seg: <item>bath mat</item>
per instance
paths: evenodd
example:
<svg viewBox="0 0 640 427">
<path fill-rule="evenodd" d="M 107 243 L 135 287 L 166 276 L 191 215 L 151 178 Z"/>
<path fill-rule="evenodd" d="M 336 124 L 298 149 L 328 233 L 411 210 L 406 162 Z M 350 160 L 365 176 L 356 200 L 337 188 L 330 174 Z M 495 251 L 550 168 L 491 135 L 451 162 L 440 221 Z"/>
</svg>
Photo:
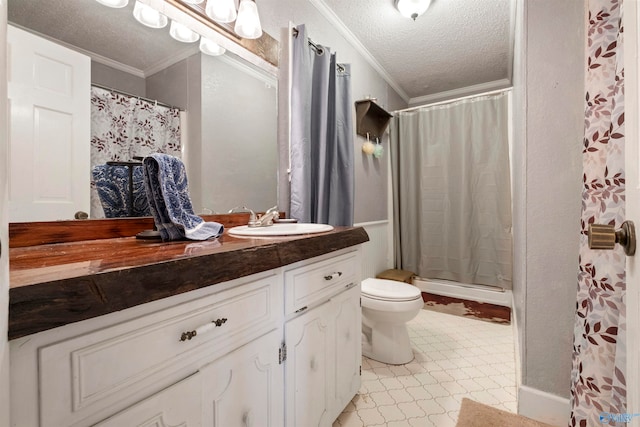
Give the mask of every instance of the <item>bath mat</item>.
<svg viewBox="0 0 640 427">
<path fill-rule="evenodd" d="M 483 303 L 422 292 L 423 301 L 425 302 L 424 309 L 455 315 L 474 318 L 485 321 L 504 324 L 510 324 L 511 320 L 511 308 L 488 303 Z"/>
<path fill-rule="evenodd" d="M 543 423 L 515 414 L 511 413 L 485 405 L 463 397 L 461 408 L 456 427 L 554 427 L 550 425 Z"/>
</svg>

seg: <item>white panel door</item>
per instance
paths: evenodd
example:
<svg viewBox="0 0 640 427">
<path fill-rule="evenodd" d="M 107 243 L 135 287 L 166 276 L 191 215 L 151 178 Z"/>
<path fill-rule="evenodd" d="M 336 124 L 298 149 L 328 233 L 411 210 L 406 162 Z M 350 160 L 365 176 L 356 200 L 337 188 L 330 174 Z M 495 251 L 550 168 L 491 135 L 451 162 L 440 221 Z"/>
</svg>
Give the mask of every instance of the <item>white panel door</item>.
<svg viewBox="0 0 640 427">
<path fill-rule="evenodd" d="M 73 219 L 76 211 L 89 212 L 90 200 L 90 58 L 84 55 L 9 25 L 8 32 L 8 86 L 10 130 L 9 220 L 14 222 Z"/>
<path fill-rule="evenodd" d="M 9 398 L 10 394 L 9 385 L 9 348 L 7 336 L 9 281 L 8 254 L 8 229 L 6 184 L 8 177 L 7 168 L 3 167 L 7 164 L 7 112 L 6 83 L 3 78 L 4 73 L 0 73 L 0 112 L 0 165 L 4 165 L 0 168 L 0 317 L 0 366 L 0 426 L 9 425 Z M 5 71 L 7 62 L 6 47 L 7 5 L 6 0 L 0 0 L 0 69 Z"/>
</svg>

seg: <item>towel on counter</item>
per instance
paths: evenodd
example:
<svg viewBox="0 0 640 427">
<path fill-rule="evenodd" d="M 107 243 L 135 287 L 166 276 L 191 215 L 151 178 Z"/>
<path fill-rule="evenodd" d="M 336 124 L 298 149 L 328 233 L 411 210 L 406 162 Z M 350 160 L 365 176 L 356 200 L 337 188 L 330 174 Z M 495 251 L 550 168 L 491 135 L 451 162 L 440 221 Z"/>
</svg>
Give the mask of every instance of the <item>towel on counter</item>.
<svg viewBox="0 0 640 427">
<path fill-rule="evenodd" d="M 188 239 L 195 240 L 204 240 L 222 235 L 224 229 L 221 224 L 214 222 L 206 222 L 200 217 L 194 214 L 191 201 L 188 193 L 187 176 L 183 161 L 171 155 L 157 153 L 144 158 L 143 162 L 144 168 L 144 182 L 151 213 L 154 218 L 156 226 L 161 235 L 163 241 Z"/>
<path fill-rule="evenodd" d="M 92 171 L 93 178 L 98 195 L 106 218 L 151 216 L 150 212 L 143 181 L 143 174 L 142 165 L 136 166 L 124 166 L 103 164 L 95 166 Z M 133 167 L 133 206 L 130 206 L 129 187 L 129 167 Z"/>
</svg>

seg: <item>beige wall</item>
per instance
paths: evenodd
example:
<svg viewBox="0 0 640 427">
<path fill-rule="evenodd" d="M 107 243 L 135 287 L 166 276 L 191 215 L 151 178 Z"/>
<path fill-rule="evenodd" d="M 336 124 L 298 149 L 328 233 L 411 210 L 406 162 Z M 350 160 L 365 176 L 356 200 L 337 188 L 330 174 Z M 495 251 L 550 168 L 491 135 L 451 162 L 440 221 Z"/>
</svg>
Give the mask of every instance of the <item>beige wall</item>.
<svg viewBox="0 0 640 427">
<path fill-rule="evenodd" d="M 584 5 L 583 1 L 518 0 L 518 20 L 515 55 L 514 74 L 514 296 L 520 339 L 522 385 L 565 398 L 569 398 L 573 331 L 577 281 L 579 228 L 581 201 L 581 144 L 584 115 L 583 97 L 584 83 Z"/>
</svg>

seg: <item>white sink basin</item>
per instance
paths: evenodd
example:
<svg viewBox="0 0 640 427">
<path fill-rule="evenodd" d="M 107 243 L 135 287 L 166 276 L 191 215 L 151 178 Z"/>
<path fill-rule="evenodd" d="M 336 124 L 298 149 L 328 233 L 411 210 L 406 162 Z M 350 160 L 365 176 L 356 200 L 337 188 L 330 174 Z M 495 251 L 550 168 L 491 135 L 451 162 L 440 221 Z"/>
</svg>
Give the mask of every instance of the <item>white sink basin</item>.
<svg viewBox="0 0 640 427">
<path fill-rule="evenodd" d="M 237 226 L 228 230 L 230 235 L 240 237 L 258 237 L 281 236 L 308 234 L 325 232 L 333 230 L 333 226 L 325 224 L 303 223 L 297 223 L 277 224 L 277 223 L 271 226 L 260 227 Z"/>
</svg>

